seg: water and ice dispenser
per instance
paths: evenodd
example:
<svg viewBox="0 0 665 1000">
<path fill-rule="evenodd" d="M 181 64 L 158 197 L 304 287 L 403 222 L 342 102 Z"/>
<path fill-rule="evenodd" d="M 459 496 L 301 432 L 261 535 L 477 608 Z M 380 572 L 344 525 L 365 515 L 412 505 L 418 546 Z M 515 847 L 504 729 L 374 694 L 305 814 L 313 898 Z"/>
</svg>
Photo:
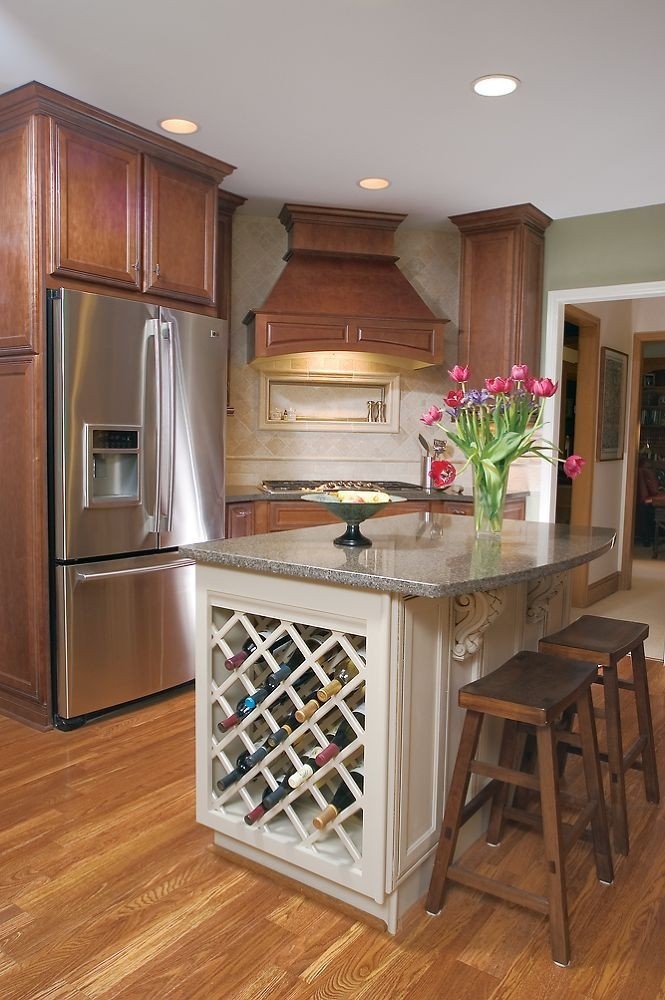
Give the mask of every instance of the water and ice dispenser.
<svg viewBox="0 0 665 1000">
<path fill-rule="evenodd" d="M 140 498 L 139 489 L 140 428 L 128 426 L 120 427 L 103 427 L 86 425 L 87 447 L 87 477 L 86 506 L 121 503 L 138 503 Z"/>
</svg>

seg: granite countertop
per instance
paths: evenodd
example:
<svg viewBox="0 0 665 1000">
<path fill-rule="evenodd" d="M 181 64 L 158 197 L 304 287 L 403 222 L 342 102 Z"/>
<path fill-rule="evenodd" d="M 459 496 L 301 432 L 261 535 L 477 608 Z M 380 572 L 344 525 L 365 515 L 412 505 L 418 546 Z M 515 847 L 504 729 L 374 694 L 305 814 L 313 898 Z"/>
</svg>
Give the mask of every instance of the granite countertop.
<svg viewBox="0 0 665 1000">
<path fill-rule="evenodd" d="M 374 542 L 371 547 L 360 549 L 336 547 L 333 541 L 344 527 L 342 523 L 225 540 L 218 540 L 180 547 L 182 554 L 200 563 L 359 587 L 374 590 L 435 598 L 496 588 L 566 570 L 589 561 L 609 550 L 615 542 L 615 530 L 512 520 L 506 520 L 498 541 L 475 540 L 473 520 L 453 515 L 414 514 L 364 521 L 360 530 Z"/>
</svg>

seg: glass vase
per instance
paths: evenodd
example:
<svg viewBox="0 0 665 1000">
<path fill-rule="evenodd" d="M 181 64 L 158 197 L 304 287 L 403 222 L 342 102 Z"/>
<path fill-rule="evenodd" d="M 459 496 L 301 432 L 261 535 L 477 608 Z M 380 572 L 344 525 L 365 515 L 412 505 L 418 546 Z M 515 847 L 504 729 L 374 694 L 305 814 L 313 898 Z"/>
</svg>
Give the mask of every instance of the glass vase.
<svg viewBox="0 0 665 1000">
<path fill-rule="evenodd" d="M 502 529 L 504 509 L 509 471 L 509 466 L 499 470 L 494 465 L 493 474 L 488 475 L 486 469 L 481 465 L 473 465 L 473 499 L 475 534 L 477 538 L 495 538 L 499 536 Z"/>
</svg>

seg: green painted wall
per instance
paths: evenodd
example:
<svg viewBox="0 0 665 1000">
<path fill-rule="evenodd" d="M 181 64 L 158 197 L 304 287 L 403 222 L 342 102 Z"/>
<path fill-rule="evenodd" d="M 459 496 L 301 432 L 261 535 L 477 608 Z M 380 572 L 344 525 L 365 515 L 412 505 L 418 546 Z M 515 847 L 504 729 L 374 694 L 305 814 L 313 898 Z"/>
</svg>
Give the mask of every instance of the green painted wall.
<svg viewBox="0 0 665 1000">
<path fill-rule="evenodd" d="M 665 280 L 665 204 L 641 208 L 563 219 L 552 222 L 545 234 L 544 292 L 561 289 Z"/>
</svg>

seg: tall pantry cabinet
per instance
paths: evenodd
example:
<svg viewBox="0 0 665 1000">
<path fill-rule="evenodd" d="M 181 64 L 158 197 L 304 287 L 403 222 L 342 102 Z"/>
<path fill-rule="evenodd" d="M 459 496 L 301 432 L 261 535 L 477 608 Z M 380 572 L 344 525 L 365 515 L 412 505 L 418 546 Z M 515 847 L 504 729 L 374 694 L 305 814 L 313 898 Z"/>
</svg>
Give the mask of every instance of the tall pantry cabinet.
<svg viewBox="0 0 665 1000">
<path fill-rule="evenodd" d="M 218 299 L 220 276 L 227 290 L 230 260 L 218 260 L 218 187 L 234 167 L 34 82 L 0 96 L 0 416 L 2 464 L 0 486 L 0 711 L 40 728 L 51 725 L 47 471 L 46 289 L 63 286 L 168 304 L 215 316 L 228 308 L 228 292 Z M 224 192 L 223 233 L 239 198 Z"/>
</svg>

